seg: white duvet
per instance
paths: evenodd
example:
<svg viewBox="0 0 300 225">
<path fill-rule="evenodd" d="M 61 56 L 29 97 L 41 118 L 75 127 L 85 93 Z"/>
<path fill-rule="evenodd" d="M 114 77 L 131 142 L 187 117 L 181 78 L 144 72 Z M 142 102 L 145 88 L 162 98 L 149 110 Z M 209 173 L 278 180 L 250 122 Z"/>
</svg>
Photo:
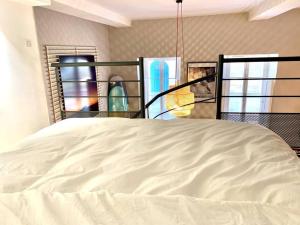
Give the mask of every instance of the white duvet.
<svg viewBox="0 0 300 225">
<path fill-rule="evenodd" d="M 292 150 L 274 133 L 259 126 L 226 121 L 181 119 L 169 121 L 149 120 L 109 119 L 91 119 L 68 119 L 40 131 L 22 142 L 11 152 L 0 154 L 0 225 L 51 225 L 55 224 L 68 225 L 112 225 L 116 224 L 171 225 L 233 225 L 237 224 L 246 225 L 300 225 L 300 161 Z"/>
</svg>

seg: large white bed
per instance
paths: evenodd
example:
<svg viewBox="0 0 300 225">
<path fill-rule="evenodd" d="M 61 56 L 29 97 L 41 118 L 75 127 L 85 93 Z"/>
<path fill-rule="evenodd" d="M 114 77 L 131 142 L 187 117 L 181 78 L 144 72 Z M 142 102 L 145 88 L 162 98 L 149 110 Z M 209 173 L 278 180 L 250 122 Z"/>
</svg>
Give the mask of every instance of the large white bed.
<svg viewBox="0 0 300 225">
<path fill-rule="evenodd" d="M 87 118 L 89 119 L 67 119 L 42 130 L 26 139 L 9 152 L 0 154 L 0 225 L 7 225 L 80 225 L 113 225 L 117 224 L 128 225 L 248 225 L 300 225 L 300 160 L 284 141 L 273 132 L 260 126 L 226 121 L 181 119 L 168 121 L 138 119 L 134 120 L 117 118 L 103 119 Z"/>
</svg>

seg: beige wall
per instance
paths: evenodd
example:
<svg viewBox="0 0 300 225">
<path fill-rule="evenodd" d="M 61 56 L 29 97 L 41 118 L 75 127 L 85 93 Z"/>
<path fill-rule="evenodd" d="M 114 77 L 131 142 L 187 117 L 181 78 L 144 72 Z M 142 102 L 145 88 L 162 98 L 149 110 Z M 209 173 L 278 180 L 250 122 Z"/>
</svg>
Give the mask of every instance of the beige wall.
<svg viewBox="0 0 300 225">
<path fill-rule="evenodd" d="M 277 80 L 274 85 L 273 90 L 273 94 L 276 95 L 287 95 L 300 96 L 300 80 Z M 272 103 L 272 112 L 288 112 L 299 113 L 300 111 L 300 102 L 299 98 L 273 98 Z M 299 78 L 300 76 L 300 63 L 299 61 L 297 62 L 281 62 L 278 64 L 278 68 L 277 77 L 283 78 L 290 77 L 295 77 Z"/>
<path fill-rule="evenodd" d="M 33 11 L 31 7 L 3 0 L 0 0 L 0 83 L 0 151 L 6 151 L 8 147 L 28 135 L 49 124 L 45 91 L 40 64 L 40 59 L 36 34 Z M 25 46 L 27 41 L 29 46 Z"/>
<path fill-rule="evenodd" d="M 36 22 L 38 38 L 40 49 L 45 82 L 48 88 L 47 67 L 47 63 L 44 50 L 45 45 L 61 45 L 84 46 L 96 46 L 98 51 L 98 61 L 109 61 L 110 59 L 109 49 L 108 30 L 108 26 L 64 14 L 60 13 L 50 10 L 38 7 L 37 6 L 34 10 Z M 109 72 L 108 68 L 103 68 L 103 67 L 99 69 L 99 74 L 105 77 L 101 79 L 104 79 L 107 77 Z M 49 97 L 48 102 L 50 117 L 51 119 L 51 105 Z M 104 90 L 107 87 L 103 87 Z"/>
<path fill-rule="evenodd" d="M 185 66 L 188 61 L 218 61 L 218 54 L 247 54 L 270 53 L 279 53 L 281 56 L 286 55 L 300 55 L 300 9 L 296 9 L 282 15 L 269 20 L 256 21 L 248 22 L 248 14 L 237 14 L 197 17 L 185 18 Z M 135 59 L 140 56 L 149 57 L 170 57 L 175 55 L 175 31 L 176 27 L 174 19 L 164 19 L 162 20 L 150 20 L 134 22 L 132 27 L 126 28 L 110 28 L 109 38 L 110 42 L 111 56 L 111 60 L 128 60 Z M 215 115 L 215 104 L 203 104 L 193 111 L 193 117 L 199 117 L 213 118 Z M 182 80 L 186 81 L 185 72 Z"/>
<path fill-rule="evenodd" d="M 37 6 L 34 10 L 36 22 L 38 38 L 39 43 L 41 47 L 45 45 L 74 45 L 91 46 L 95 46 L 98 48 L 100 60 L 109 60 L 109 51 L 108 30 L 108 26 L 75 17 L 60 13 L 50 10 L 38 7 Z"/>
</svg>

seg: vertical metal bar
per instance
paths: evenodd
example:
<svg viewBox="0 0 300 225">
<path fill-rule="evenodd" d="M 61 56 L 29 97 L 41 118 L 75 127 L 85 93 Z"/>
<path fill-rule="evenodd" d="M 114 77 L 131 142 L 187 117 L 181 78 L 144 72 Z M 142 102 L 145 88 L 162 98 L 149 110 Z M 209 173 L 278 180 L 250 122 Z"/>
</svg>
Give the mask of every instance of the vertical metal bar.
<svg viewBox="0 0 300 225">
<path fill-rule="evenodd" d="M 145 118 L 145 101 L 144 84 L 144 59 L 143 57 L 139 57 L 139 71 L 140 79 L 139 77 L 140 81 L 140 97 L 141 113 L 141 117 L 144 118 Z"/>
<path fill-rule="evenodd" d="M 55 67 L 55 69 L 57 88 L 59 100 L 59 104 L 61 117 L 62 120 L 65 119 L 64 112 L 63 114 L 62 101 L 62 97 L 61 93 L 62 95 L 61 88 L 61 83 L 60 79 L 61 81 L 59 74 L 58 67 Z"/>
<path fill-rule="evenodd" d="M 216 119 L 221 119 L 221 115 L 222 101 L 222 96 L 223 90 L 222 92 L 223 83 L 223 79 L 224 59 L 224 55 L 219 55 L 219 61 L 218 66 L 219 64 L 218 73 L 218 81 L 217 88 L 218 86 L 217 93 L 217 106 Z"/>
<path fill-rule="evenodd" d="M 159 60 L 160 64 L 160 72 L 159 70 L 160 79 L 161 83 L 160 81 L 160 92 L 166 91 L 164 89 L 165 78 L 164 76 L 165 72 L 164 69 L 164 65 L 165 61 L 161 59 Z M 160 98 L 160 108 L 162 112 L 165 104 L 164 101 L 164 96 L 163 96 L 161 97 Z"/>
</svg>

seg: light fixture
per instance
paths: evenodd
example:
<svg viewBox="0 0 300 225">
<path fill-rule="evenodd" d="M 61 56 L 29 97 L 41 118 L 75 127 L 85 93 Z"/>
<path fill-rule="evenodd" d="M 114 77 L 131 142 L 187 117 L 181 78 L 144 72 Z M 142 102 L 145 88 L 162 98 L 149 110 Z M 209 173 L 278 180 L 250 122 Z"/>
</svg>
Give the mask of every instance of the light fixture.
<svg viewBox="0 0 300 225">
<path fill-rule="evenodd" d="M 166 97 L 166 107 L 168 111 L 169 109 L 169 113 L 177 117 L 187 116 L 191 114 L 191 110 L 194 108 L 194 104 L 190 104 L 195 102 L 195 100 L 194 93 L 190 91 L 190 87 L 189 86 L 185 87 L 169 93 Z M 182 53 L 182 61 L 184 64 L 184 33 L 183 24 L 182 1 L 184 0 L 176 0 L 177 6 L 176 29 L 176 68 L 175 70 L 176 76 L 174 77 L 179 78 L 178 74 L 180 65 L 179 66 L 178 59 L 178 51 L 180 43 L 179 39 L 179 35 L 180 29 L 181 31 Z M 181 30 L 180 28 L 180 23 L 181 24 Z"/>
<path fill-rule="evenodd" d="M 168 94 L 167 93 L 166 100 L 166 108 L 171 111 L 170 112 L 173 116 L 180 117 L 187 116 L 191 114 L 191 110 L 194 108 L 194 104 L 190 104 L 190 103 L 194 103 L 194 93 L 190 91 L 190 87 L 188 86 L 179 89 L 175 91 Z"/>
</svg>

